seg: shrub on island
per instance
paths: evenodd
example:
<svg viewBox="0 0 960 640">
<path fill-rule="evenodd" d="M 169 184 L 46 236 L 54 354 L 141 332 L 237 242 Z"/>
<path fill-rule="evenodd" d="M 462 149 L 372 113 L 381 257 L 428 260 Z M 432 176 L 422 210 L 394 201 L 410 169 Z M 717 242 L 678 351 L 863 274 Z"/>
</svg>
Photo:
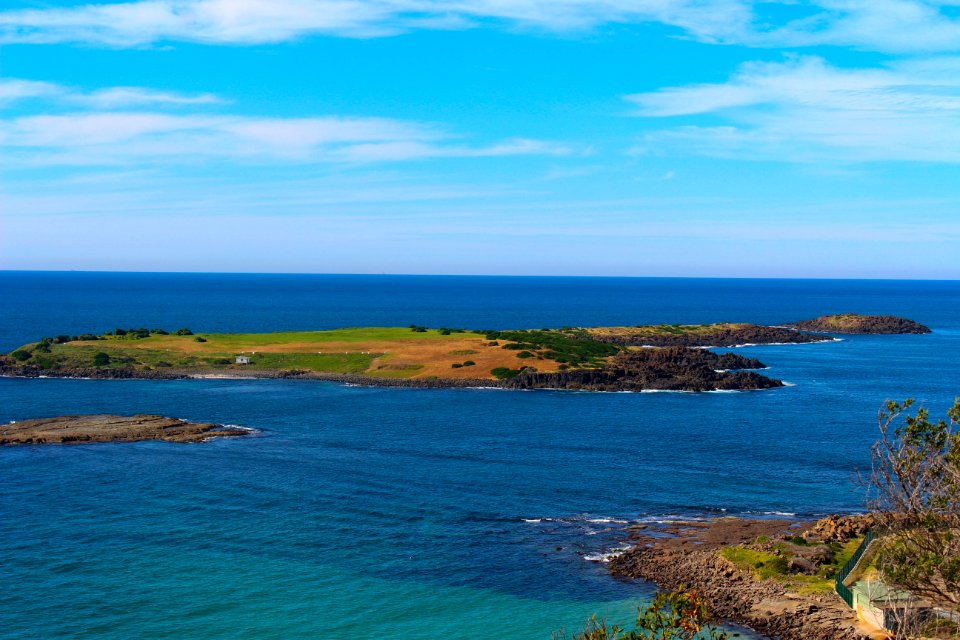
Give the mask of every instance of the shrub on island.
<svg viewBox="0 0 960 640">
<path fill-rule="evenodd" d="M 522 372 L 518 369 L 512 369 L 505 367 L 498 367 L 491 370 L 491 375 L 500 380 L 510 379 L 520 374 Z"/>
<path fill-rule="evenodd" d="M 16 360 L 22 362 L 27 360 L 31 358 L 31 354 L 24 350 L 17 350 L 9 354 Z"/>
<path fill-rule="evenodd" d="M 180 336 L 186 336 L 193 335 L 193 332 L 188 328 L 181 328 L 181 329 L 176 330 L 175 335 Z"/>
<path fill-rule="evenodd" d="M 99 352 L 94 355 L 93 360 L 93 365 L 96 367 L 101 367 L 105 366 L 109 364 L 111 360 L 109 355 L 104 352 Z"/>
</svg>

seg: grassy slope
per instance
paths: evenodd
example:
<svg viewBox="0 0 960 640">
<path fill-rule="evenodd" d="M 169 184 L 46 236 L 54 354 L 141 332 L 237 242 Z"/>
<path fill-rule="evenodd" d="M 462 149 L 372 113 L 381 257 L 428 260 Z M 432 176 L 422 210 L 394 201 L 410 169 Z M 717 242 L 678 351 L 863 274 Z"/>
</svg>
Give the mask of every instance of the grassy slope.
<svg viewBox="0 0 960 640">
<path fill-rule="evenodd" d="M 366 327 L 320 331 L 301 331 L 242 334 L 151 335 L 140 339 L 112 336 L 97 341 L 77 341 L 50 345 L 50 353 L 35 352 L 29 363 L 46 367 L 83 368 L 92 366 L 95 354 L 102 352 L 110 357 L 109 367 L 138 367 L 154 369 L 185 369 L 201 373 L 259 370 L 285 370 L 300 369 L 318 372 L 367 375 L 394 378 L 430 377 L 490 378 L 492 369 L 505 368 L 517 370 L 531 365 L 542 371 L 555 371 L 561 365 L 545 353 L 536 352 L 532 357 L 521 357 L 518 351 L 506 349 L 487 340 L 484 335 L 472 332 L 456 332 L 445 335 L 438 330 L 413 331 L 409 328 L 385 327 Z M 252 365 L 235 365 L 234 360 L 238 354 L 251 355 Z M 21 348 L 31 352 L 35 343 Z M 453 367 L 466 362 L 476 362 L 472 365 Z"/>
<path fill-rule="evenodd" d="M 751 326 L 747 323 L 717 323 L 713 324 L 683 325 L 670 324 L 609 327 L 599 327 L 587 329 L 588 333 L 594 335 L 631 335 L 635 336 L 644 335 L 690 335 L 701 336 L 710 335 L 724 331 L 732 331 Z"/>
<path fill-rule="evenodd" d="M 797 545 L 790 543 L 777 543 L 771 546 L 759 539 L 757 544 L 749 546 L 732 546 L 721 549 L 720 554 L 739 568 L 761 580 L 772 579 L 782 583 L 786 587 L 799 593 L 830 593 L 834 588 L 834 575 L 853 555 L 863 538 L 857 537 L 843 544 L 834 544 L 830 545 L 834 553 L 833 561 L 820 565 L 817 575 L 791 574 L 787 572 L 788 561 Z M 781 555 L 776 555 L 770 551 L 780 551 Z"/>
</svg>

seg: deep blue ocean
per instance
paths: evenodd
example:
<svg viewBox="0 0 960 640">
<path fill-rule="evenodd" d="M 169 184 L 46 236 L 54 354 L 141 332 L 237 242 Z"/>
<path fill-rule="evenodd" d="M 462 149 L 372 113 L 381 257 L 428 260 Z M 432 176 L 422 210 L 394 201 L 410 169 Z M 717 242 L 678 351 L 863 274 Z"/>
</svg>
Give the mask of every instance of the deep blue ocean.
<svg viewBox="0 0 960 640">
<path fill-rule="evenodd" d="M 256 427 L 262 436 L 194 445 L 150 443 L 0 448 L 0 638 L 200 638 L 469 639 L 488 637 L 548 640 L 551 630 L 575 627 L 593 613 L 624 620 L 651 592 L 649 585 L 615 582 L 597 559 L 620 544 L 625 523 L 689 516 L 788 513 L 810 516 L 862 508 L 863 492 L 854 479 L 877 435 L 876 411 L 884 400 L 916 397 L 939 414 L 960 394 L 960 282 L 50 273 L 0 272 L 0 352 L 47 335 L 105 331 L 118 326 L 183 327 L 206 331 L 258 331 L 411 324 L 476 328 L 531 328 L 584 325 L 742 321 L 772 324 L 846 311 L 903 315 L 933 328 L 927 336 L 852 336 L 836 343 L 742 348 L 737 351 L 762 360 L 790 387 L 761 392 L 688 394 L 362 388 L 315 381 L 113 381 L 0 379 L 0 421 L 75 413 L 151 413 Z"/>
</svg>

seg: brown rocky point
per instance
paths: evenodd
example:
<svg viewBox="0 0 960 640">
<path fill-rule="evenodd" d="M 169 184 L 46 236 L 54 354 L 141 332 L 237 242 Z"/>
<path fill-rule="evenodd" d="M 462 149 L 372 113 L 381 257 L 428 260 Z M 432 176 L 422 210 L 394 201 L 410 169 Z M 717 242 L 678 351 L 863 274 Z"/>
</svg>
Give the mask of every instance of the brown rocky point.
<svg viewBox="0 0 960 640">
<path fill-rule="evenodd" d="M 172 442 L 201 442 L 214 437 L 235 437 L 249 435 L 253 430 L 238 427 L 209 423 L 195 423 L 184 420 L 156 415 L 139 414 L 131 416 L 105 415 L 77 415 L 25 420 L 0 425 L 0 445 L 45 444 L 70 444 L 100 442 L 128 442 L 148 440 L 156 440 Z"/>
<path fill-rule="evenodd" d="M 886 636 L 859 623 L 854 613 L 835 593 L 802 592 L 770 579 L 762 580 L 736 566 L 721 555 L 721 548 L 733 546 L 751 546 L 756 541 L 769 538 L 772 543 L 801 538 L 812 542 L 843 541 L 863 532 L 869 525 L 868 519 L 861 516 L 835 517 L 816 522 L 788 520 L 753 520 L 734 518 L 721 518 L 711 521 L 678 522 L 652 532 L 638 529 L 631 538 L 635 546 L 610 562 L 609 568 L 616 577 L 648 580 L 665 589 L 674 589 L 682 585 L 703 592 L 717 616 L 746 626 L 768 637 L 780 640 L 875 640 Z M 814 565 L 820 560 L 812 557 L 793 559 Z"/>
</svg>

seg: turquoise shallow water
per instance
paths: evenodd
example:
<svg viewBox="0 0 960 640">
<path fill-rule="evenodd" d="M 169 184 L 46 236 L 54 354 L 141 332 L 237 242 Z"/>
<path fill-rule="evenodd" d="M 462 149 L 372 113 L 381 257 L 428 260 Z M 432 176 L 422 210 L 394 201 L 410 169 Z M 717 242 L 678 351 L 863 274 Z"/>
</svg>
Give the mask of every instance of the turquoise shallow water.
<svg viewBox="0 0 960 640">
<path fill-rule="evenodd" d="M 548 638 L 552 629 L 574 626 L 594 612 L 622 620 L 650 593 L 647 586 L 613 581 L 596 558 L 620 545 L 623 524 L 675 516 L 785 512 L 809 515 L 860 508 L 862 494 L 851 476 L 875 436 L 874 414 L 882 400 L 916 395 L 940 411 L 960 392 L 960 283 L 663 280 L 37 274 L 0 273 L 0 348 L 9 349 L 42 335 L 144 324 L 222 330 L 329 327 L 356 324 L 410 324 L 498 327 L 745 319 L 773 323 L 844 310 L 899 313 L 933 326 L 931 336 L 852 337 L 840 343 L 742 348 L 771 366 L 769 373 L 796 385 L 768 392 L 716 394 L 634 394 L 378 389 L 299 381 L 109 381 L 0 379 L 0 420 L 85 412 L 150 412 L 257 427 L 263 436 L 194 446 L 157 443 L 0 449 L 0 636 L 14 638 L 475 638 L 506 632 L 513 638 Z"/>
</svg>

